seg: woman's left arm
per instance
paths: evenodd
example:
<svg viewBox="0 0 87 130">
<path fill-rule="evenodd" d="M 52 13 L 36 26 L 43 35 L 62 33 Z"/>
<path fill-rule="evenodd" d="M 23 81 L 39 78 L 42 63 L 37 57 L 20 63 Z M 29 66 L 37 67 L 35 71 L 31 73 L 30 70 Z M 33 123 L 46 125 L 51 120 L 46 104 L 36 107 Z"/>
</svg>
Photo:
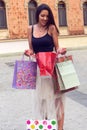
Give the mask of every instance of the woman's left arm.
<svg viewBox="0 0 87 130">
<path fill-rule="evenodd" d="M 58 37 L 58 33 L 56 28 L 53 24 L 51 27 L 51 32 L 53 39 L 56 52 L 57 52 L 57 51 L 59 48 Z"/>
<path fill-rule="evenodd" d="M 58 33 L 56 28 L 53 24 L 51 27 L 52 32 L 51 30 L 52 34 L 52 35 L 54 43 L 55 49 L 58 54 L 60 54 L 64 55 L 66 52 L 66 48 L 61 48 L 59 47 L 58 38 Z"/>
</svg>

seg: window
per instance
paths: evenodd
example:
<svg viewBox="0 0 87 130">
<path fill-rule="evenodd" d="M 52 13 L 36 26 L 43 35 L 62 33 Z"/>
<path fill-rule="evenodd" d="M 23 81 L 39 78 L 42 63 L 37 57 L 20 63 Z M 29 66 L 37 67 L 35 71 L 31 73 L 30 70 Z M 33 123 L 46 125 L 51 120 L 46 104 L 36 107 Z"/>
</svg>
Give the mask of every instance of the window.
<svg viewBox="0 0 87 130">
<path fill-rule="evenodd" d="M 28 4 L 28 8 L 29 20 L 29 24 L 31 25 L 36 23 L 35 15 L 37 6 L 37 3 L 33 0 L 31 0 Z"/>
<path fill-rule="evenodd" d="M 66 15 L 66 7 L 64 2 L 59 2 L 58 7 L 58 14 L 59 22 L 59 26 L 67 26 Z"/>
<path fill-rule="evenodd" d="M 5 3 L 1 0 L 0 1 L 0 29 L 4 29 L 7 28 L 6 18 L 6 14 Z"/>
<path fill-rule="evenodd" d="M 83 5 L 83 13 L 84 21 L 84 25 L 86 25 L 87 27 L 87 3 L 86 1 Z"/>
</svg>

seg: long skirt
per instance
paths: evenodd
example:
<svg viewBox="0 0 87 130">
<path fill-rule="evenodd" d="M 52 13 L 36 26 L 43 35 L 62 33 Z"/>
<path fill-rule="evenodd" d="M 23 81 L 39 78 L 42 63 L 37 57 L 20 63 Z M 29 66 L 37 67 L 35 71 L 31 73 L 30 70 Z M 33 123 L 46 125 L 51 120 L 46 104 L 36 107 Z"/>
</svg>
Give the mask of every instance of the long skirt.
<svg viewBox="0 0 87 130">
<path fill-rule="evenodd" d="M 34 117 L 32 118 L 42 120 L 47 118 L 48 119 L 55 119 L 60 120 L 62 116 L 62 115 L 64 112 L 64 104 L 65 98 L 64 94 L 60 93 L 54 93 L 54 85 L 53 78 L 51 77 L 41 77 L 40 74 L 39 69 L 37 69 L 37 74 L 36 89 L 34 94 L 34 98 L 33 103 L 34 104 L 33 109 L 34 107 L 33 111 Z"/>
</svg>

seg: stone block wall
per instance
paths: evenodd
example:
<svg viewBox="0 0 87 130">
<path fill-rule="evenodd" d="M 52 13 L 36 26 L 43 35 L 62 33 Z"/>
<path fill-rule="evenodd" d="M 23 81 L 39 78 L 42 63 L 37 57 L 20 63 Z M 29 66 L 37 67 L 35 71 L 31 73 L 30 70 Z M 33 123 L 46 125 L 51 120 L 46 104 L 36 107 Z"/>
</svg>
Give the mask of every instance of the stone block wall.
<svg viewBox="0 0 87 130">
<path fill-rule="evenodd" d="M 81 0 L 69 0 L 68 3 L 67 15 L 68 19 L 68 27 L 69 33 L 73 35 L 74 33 L 74 35 L 79 34 L 77 35 L 81 34 L 84 34 L 84 28 L 83 23 L 84 25 L 83 20 L 83 12 L 81 11 L 83 11 L 81 7 Z"/>
<path fill-rule="evenodd" d="M 24 4 L 24 0 L 17 0 L 13 1 L 15 0 L 10 0 L 10 6 L 8 10 L 8 27 L 10 35 L 10 36 L 12 39 L 15 38 L 25 38 L 27 35 L 28 19 L 28 15 L 27 8 L 25 8 Z"/>
<path fill-rule="evenodd" d="M 31 0 L 2 0 L 6 3 L 6 7 L 7 23 L 7 28 L 6 32 L 8 29 L 9 35 L 9 39 L 26 38 L 27 38 L 27 30 L 29 22 L 28 21 L 28 2 Z M 65 2 L 66 6 L 67 20 L 67 26 L 65 31 L 64 29 L 65 33 L 67 29 L 68 33 L 68 35 L 79 35 L 84 34 L 84 30 L 83 15 L 83 10 L 81 5 L 82 1 L 81 3 L 82 0 L 36 0 L 36 1 L 38 5 L 42 3 L 47 3 L 51 8 L 53 12 L 56 23 L 59 28 L 58 21 L 58 6 L 57 6 L 59 1 L 61 1 Z M 60 28 L 62 28 L 61 26 Z M 62 33 L 61 35 L 63 35 Z"/>
</svg>

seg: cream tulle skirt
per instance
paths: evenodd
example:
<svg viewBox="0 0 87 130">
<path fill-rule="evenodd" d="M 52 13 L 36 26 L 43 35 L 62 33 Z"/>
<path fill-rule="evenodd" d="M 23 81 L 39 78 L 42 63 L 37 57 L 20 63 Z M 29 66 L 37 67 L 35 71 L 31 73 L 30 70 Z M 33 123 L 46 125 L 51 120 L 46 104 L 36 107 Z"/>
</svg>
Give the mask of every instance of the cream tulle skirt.
<svg viewBox="0 0 87 130">
<path fill-rule="evenodd" d="M 60 93 L 58 94 L 57 92 L 55 95 L 54 90 L 54 85 L 52 77 L 45 77 L 45 78 L 40 76 L 39 67 L 37 70 L 37 77 L 36 86 L 36 90 L 34 90 L 33 99 L 33 110 L 32 108 L 33 112 L 33 119 L 37 119 L 42 120 L 46 118 L 49 119 L 55 119 L 60 120 L 62 115 L 64 112 L 64 106 L 65 98 L 64 94 Z"/>
</svg>

